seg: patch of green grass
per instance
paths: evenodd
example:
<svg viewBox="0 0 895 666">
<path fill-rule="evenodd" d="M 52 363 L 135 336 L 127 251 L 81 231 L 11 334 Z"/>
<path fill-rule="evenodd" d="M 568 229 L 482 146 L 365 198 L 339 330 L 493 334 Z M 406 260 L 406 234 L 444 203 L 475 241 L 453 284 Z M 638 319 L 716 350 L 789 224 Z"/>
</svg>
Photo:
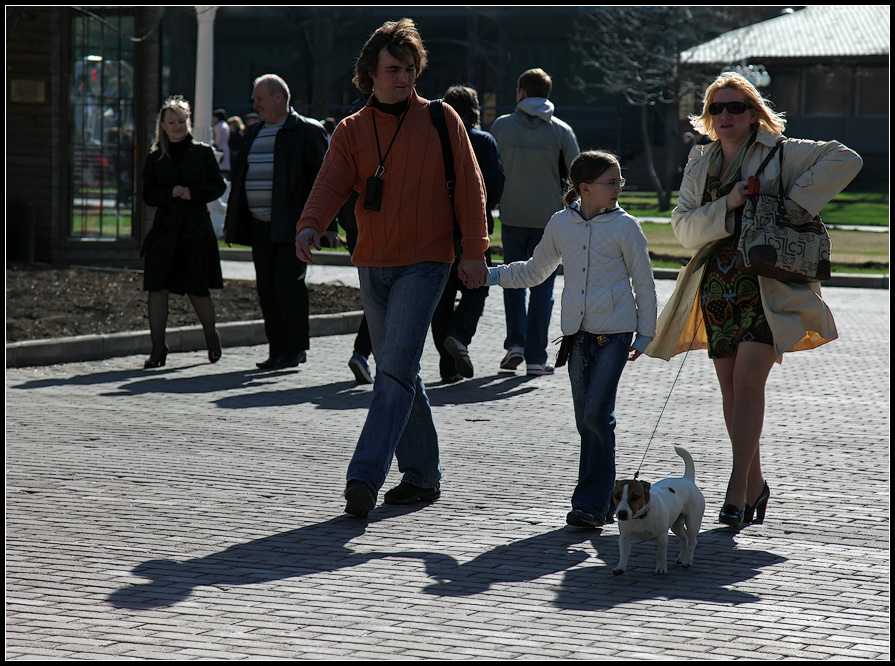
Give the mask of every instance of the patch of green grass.
<svg viewBox="0 0 895 666">
<path fill-rule="evenodd" d="M 833 271 L 841 273 L 856 273 L 885 274 L 889 272 L 889 233 L 834 229 L 830 231 L 833 249 Z M 678 268 L 692 256 L 691 251 L 684 248 L 676 238 L 670 224 L 657 222 L 642 222 L 641 226 L 647 238 L 654 268 Z M 491 235 L 492 258 L 495 263 L 502 262 L 501 226 L 499 220 L 495 220 L 495 233 Z"/>
<path fill-rule="evenodd" d="M 821 218 L 828 224 L 870 226 L 889 226 L 889 194 L 884 192 L 847 192 L 839 193 L 821 212 Z M 628 212 L 636 217 L 670 217 L 671 210 L 659 211 L 656 193 L 641 191 L 624 191 L 620 198 L 620 205 Z M 672 195 L 672 208 L 676 204 L 678 192 L 674 191 Z"/>
<path fill-rule="evenodd" d="M 72 237 L 92 239 L 98 238 L 111 240 L 130 237 L 132 232 L 132 216 L 129 209 L 108 208 L 104 209 L 87 209 L 78 207 L 72 213 L 70 233 Z"/>
</svg>

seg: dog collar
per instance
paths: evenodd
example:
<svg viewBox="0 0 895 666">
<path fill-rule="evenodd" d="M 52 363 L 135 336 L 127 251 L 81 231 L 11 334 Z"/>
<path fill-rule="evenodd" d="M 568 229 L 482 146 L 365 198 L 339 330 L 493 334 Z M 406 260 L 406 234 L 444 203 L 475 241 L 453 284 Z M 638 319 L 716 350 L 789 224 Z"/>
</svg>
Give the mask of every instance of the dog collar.
<svg viewBox="0 0 895 666">
<path fill-rule="evenodd" d="M 645 508 L 645 509 L 641 515 L 635 517 L 635 519 L 644 519 L 648 515 L 650 508 L 649 504 Z"/>
</svg>

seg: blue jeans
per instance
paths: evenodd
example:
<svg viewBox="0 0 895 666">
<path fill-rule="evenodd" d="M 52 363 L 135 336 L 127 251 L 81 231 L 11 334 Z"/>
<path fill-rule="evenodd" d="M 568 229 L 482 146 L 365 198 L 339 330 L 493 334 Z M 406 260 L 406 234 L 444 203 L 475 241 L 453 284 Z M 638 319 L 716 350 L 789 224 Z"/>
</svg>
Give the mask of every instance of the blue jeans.
<svg viewBox="0 0 895 666">
<path fill-rule="evenodd" d="M 600 336 L 608 339 L 608 344 L 601 345 L 597 335 L 579 331 L 571 350 L 568 363 L 576 423 L 581 439 L 581 448 L 578 481 L 572 497 L 572 508 L 581 508 L 601 519 L 607 513 L 615 480 L 615 429 L 616 421 L 614 412 L 617 388 L 628 357 L 633 334 L 625 333 Z"/>
<path fill-rule="evenodd" d="M 529 304 L 526 312 L 525 289 L 503 289 L 507 329 L 507 336 L 504 342 L 504 348 L 523 347 L 525 359 L 528 364 L 543 364 L 547 362 L 548 330 L 554 301 L 553 292 L 556 270 L 552 275 L 541 284 L 529 289 Z M 515 227 L 505 225 L 501 228 L 505 263 L 528 260 L 533 254 L 535 248 L 543 236 L 543 229 Z"/>
<path fill-rule="evenodd" d="M 358 479 L 378 492 L 386 480 L 393 456 L 397 457 L 403 480 L 423 488 L 431 488 L 441 481 L 441 470 L 437 437 L 428 400 L 420 374 L 420 361 L 432 316 L 444 288 L 451 264 L 426 262 L 398 267 L 359 267 L 360 290 L 376 363 L 373 397 L 364 426 L 348 469 L 347 480 Z"/>
</svg>

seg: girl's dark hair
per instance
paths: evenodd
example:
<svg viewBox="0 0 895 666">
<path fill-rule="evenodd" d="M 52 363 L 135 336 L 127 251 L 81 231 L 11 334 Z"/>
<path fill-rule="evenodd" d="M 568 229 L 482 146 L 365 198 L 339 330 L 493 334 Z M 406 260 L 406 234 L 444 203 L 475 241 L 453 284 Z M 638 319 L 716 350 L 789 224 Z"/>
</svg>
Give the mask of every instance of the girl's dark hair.
<svg viewBox="0 0 895 666">
<path fill-rule="evenodd" d="M 363 95 L 368 96 L 373 93 L 373 84 L 370 71 L 376 72 L 379 55 L 383 48 L 387 48 L 389 53 L 395 58 L 404 61 L 409 58 L 413 60 L 417 76 L 421 74 L 427 63 L 427 53 L 420 35 L 416 28 L 414 21 L 408 18 L 404 18 L 398 21 L 387 22 L 374 32 L 364 46 L 356 62 L 356 71 L 353 82 Z"/>
<path fill-rule="evenodd" d="M 587 151 L 578 155 L 573 161 L 569 170 L 569 187 L 563 198 L 563 203 L 568 207 L 580 197 L 579 186 L 583 183 L 588 183 L 597 179 L 612 166 L 621 166 L 618 157 L 611 153 L 604 151 Z"/>
<path fill-rule="evenodd" d="M 468 86 L 456 85 L 449 88 L 444 95 L 444 102 L 451 106 L 458 114 L 464 123 L 469 125 L 478 126 L 480 119 L 480 108 L 478 96 L 476 90 Z"/>
</svg>

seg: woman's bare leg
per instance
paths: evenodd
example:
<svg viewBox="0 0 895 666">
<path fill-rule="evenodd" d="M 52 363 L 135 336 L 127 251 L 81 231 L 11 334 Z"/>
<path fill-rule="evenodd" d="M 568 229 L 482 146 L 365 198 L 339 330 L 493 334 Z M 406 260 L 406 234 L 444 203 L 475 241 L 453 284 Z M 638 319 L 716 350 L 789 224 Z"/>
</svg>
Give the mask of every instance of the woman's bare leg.
<svg viewBox="0 0 895 666">
<path fill-rule="evenodd" d="M 748 500 L 755 501 L 763 488 L 763 479 L 760 460 L 760 438 L 764 419 L 766 382 L 776 357 L 774 347 L 762 343 L 743 342 L 738 345 L 734 356 L 715 360 L 715 367 L 721 388 L 725 421 L 732 446 L 733 458 L 733 467 L 725 498 L 725 504 L 732 504 L 739 508 L 743 508 Z"/>
</svg>

